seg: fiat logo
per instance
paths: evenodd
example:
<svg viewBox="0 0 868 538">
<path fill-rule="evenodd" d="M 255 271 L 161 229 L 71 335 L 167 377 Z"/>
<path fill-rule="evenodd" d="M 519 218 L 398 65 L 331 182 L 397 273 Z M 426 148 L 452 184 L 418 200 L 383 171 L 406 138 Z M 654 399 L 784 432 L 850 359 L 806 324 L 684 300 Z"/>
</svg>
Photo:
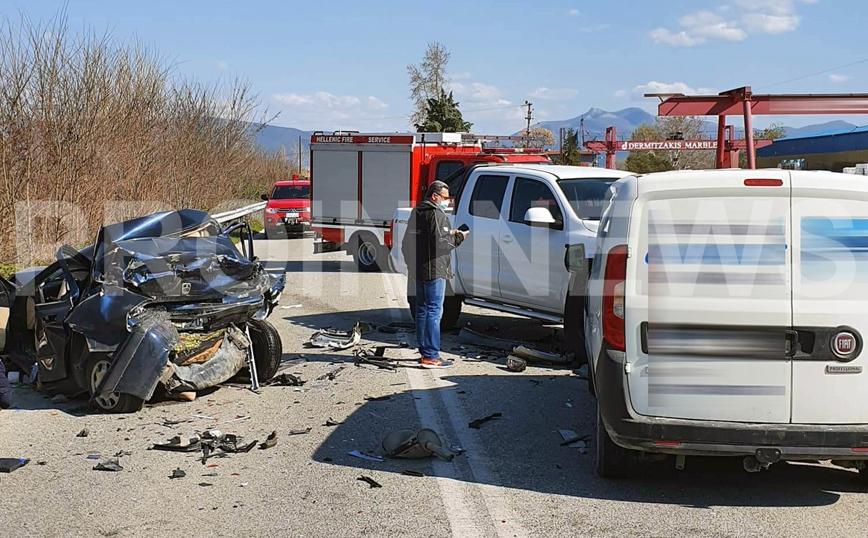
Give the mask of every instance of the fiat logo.
<svg viewBox="0 0 868 538">
<path fill-rule="evenodd" d="M 841 331 L 833 338 L 833 352 L 840 358 L 845 359 L 849 358 L 857 351 L 858 343 L 854 334 L 846 331 Z"/>
</svg>

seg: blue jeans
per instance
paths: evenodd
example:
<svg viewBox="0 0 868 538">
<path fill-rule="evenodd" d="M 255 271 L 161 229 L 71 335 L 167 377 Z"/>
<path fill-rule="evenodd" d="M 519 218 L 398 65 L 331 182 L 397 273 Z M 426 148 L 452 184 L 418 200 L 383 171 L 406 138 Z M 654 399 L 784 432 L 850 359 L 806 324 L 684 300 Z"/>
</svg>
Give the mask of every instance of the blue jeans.
<svg viewBox="0 0 868 538">
<path fill-rule="evenodd" d="M 443 313 L 443 306 L 445 297 L 446 279 L 437 279 L 426 282 L 416 281 L 416 302 L 415 317 L 416 333 L 419 351 L 423 358 L 430 359 L 440 359 L 440 323 Z"/>
</svg>

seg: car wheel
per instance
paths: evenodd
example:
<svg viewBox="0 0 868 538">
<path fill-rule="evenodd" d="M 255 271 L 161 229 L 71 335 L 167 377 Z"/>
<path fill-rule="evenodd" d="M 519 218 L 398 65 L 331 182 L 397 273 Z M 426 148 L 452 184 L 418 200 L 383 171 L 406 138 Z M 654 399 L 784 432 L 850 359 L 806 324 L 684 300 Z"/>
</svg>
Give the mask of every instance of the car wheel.
<svg viewBox="0 0 868 538">
<path fill-rule="evenodd" d="M 606 430 L 600 412 L 598 403 L 597 420 L 597 426 L 595 447 L 596 459 L 596 472 L 600 477 L 608 479 L 614 479 L 625 478 L 629 475 L 634 463 L 634 456 L 630 451 L 614 443 Z"/>
<path fill-rule="evenodd" d="M 108 372 L 111 366 L 111 359 L 104 355 L 95 355 L 90 358 L 87 365 L 87 373 L 88 391 L 91 397 L 92 404 L 97 408 L 102 411 L 110 413 L 128 413 L 135 412 L 141 409 L 144 403 L 144 400 L 133 395 L 121 393 L 109 393 L 94 397 L 97 389 Z"/>
<path fill-rule="evenodd" d="M 354 262 L 360 272 L 374 272 L 381 271 L 381 267 L 385 267 L 388 254 L 388 250 L 379 244 L 377 240 L 372 236 L 367 234 L 359 236 L 355 242 L 355 247 L 353 250 L 353 256 Z"/>
<path fill-rule="evenodd" d="M 440 328 L 442 332 L 450 330 L 457 325 L 461 312 L 463 304 L 463 297 L 457 296 L 447 296 L 444 301 L 443 314 L 440 324 Z M 407 296 L 411 318 L 415 320 L 416 296 Z"/>
<path fill-rule="evenodd" d="M 254 361 L 256 365 L 258 379 L 260 383 L 270 380 L 277 373 L 282 359 L 282 343 L 279 334 L 274 326 L 266 321 L 250 320 L 248 324 L 252 345 Z"/>
<path fill-rule="evenodd" d="M 565 302 L 564 321 L 564 342 L 566 351 L 573 353 L 575 358 L 574 361 L 578 367 L 588 363 L 587 351 L 585 347 L 584 322 L 585 313 L 584 300 L 584 296 L 574 295 L 570 294 Z"/>
</svg>

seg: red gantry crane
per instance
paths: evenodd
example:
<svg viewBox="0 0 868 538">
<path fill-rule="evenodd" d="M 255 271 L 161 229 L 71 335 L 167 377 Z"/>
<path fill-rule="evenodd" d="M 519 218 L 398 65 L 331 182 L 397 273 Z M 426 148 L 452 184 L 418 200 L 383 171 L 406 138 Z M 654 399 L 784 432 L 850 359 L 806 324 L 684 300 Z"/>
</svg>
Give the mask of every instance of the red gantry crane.
<svg viewBox="0 0 868 538">
<path fill-rule="evenodd" d="M 689 96 L 682 94 L 646 94 L 645 97 L 657 97 L 661 99 L 658 109 L 658 116 L 718 116 L 718 138 L 716 164 L 718 168 L 726 167 L 726 145 L 721 143 L 726 137 L 726 116 L 744 116 L 744 127 L 746 135 L 747 164 L 749 169 L 756 169 L 756 151 L 757 143 L 754 139 L 752 121 L 753 115 L 790 115 L 823 114 L 835 115 L 868 114 L 868 94 L 753 94 L 751 87 L 747 86 L 723 92 L 717 95 Z"/>
<path fill-rule="evenodd" d="M 652 141 L 618 141 L 616 127 L 607 127 L 604 141 L 586 141 L 582 144 L 594 153 L 606 153 L 606 168 L 616 169 L 616 151 L 677 151 L 692 150 L 701 151 L 718 150 L 718 141 L 713 139 L 686 140 L 682 139 L 675 139 Z M 733 126 L 729 125 L 726 129 L 726 137 L 721 151 L 718 151 L 717 168 L 729 168 L 738 165 L 738 151 L 747 148 L 747 140 L 733 140 Z M 772 140 L 755 140 L 756 147 L 764 147 L 771 144 Z"/>
</svg>

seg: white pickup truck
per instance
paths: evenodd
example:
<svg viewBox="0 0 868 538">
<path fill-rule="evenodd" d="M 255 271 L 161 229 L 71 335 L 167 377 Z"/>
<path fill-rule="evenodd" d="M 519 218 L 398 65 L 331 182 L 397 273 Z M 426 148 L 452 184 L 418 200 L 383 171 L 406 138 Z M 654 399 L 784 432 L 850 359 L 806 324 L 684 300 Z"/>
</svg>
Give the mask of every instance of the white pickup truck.
<svg viewBox="0 0 868 538">
<path fill-rule="evenodd" d="M 552 322 L 564 324 L 568 346 L 583 358 L 583 320 L 585 288 L 596 241 L 596 233 L 606 192 L 612 183 L 630 172 L 589 167 L 542 165 L 494 165 L 476 164 L 449 178 L 450 192 L 454 199 L 450 220 L 456 228 L 466 223 L 471 233 L 460 247 L 453 251 L 453 278 L 449 283 L 441 328 L 452 328 L 457 322 L 463 303 Z M 412 209 L 403 207 L 394 213 L 390 262 L 393 271 L 408 273 L 400 247 Z"/>
</svg>

